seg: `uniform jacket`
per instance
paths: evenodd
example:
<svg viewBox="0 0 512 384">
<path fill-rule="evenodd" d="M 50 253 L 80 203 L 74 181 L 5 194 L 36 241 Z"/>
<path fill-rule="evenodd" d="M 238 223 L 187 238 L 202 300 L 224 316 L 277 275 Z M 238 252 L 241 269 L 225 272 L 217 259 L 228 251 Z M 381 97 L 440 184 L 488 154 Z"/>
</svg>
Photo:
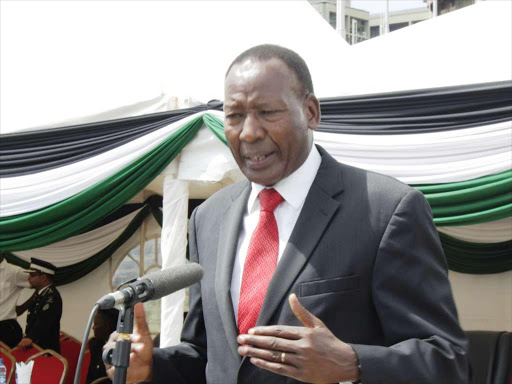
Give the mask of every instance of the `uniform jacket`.
<svg viewBox="0 0 512 384">
<path fill-rule="evenodd" d="M 293 292 L 308 310 L 321 319 L 338 338 L 352 345 L 359 357 L 363 384 L 385 383 L 396 384 L 466 383 L 469 369 L 466 354 L 467 341 L 460 327 L 447 275 L 446 263 L 428 203 L 422 194 L 392 178 L 341 164 L 319 147 L 322 162 L 286 248 L 270 283 L 257 325 L 287 324 L 300 325 L 290 309 L 287 298 Z M 221 190 L 196 209 L 190 220 L 190 258 L 204 267 L 204 279 L 190 289 L 190 308 L 182 335 L 182 343 L 175 347 L 154 350 L 154 382 L 195 383 L 224 384 L 247 383 L 282 384 L 298 382 L 256 367 L 237 353 L 237 331 L 230 293 L 230 281 L 242 221 L 251 187 L 249 182 L 241 182 Z"/>
<path fill-rule="evenodd" d="M 54 285 L 51 285 L 39 295 L 36 294 L 32 302 L 29 307 L 26 328 L 26 337 L 30 338 L 35 343 L 44 349 L 51 349 L 60 353 L 60 344 L 59 340 L 60 326 L 60 321 L 62 313 L 62 300 L 60 294 Z"/>
</svg>

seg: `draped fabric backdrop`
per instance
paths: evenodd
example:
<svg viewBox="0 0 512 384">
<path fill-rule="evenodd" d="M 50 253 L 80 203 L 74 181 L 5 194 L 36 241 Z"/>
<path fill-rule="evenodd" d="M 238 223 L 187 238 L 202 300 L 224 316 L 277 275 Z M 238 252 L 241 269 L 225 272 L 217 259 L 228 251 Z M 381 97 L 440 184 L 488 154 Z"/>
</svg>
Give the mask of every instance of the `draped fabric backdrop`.
<svg viewBox="0 0 512 384">
<path fill-rule="evenodd" d="M 512 271 L 512 81 L 364 96 L 321 99 L 322 121 L 314 139 L 339 161 L 395 177 L 424 193 L 431 206 L 450 269 L 459 272 L 477 274 Z M 214 102 L 187 109 L 69 127 L 2 135 L 0 143 L 0 251 L 9 252 L 8 260 L 24 267 L 33 255 L 55 263 L 60 268 L 55 280 L 59 284 L 69 283 L 87 274 L 106 260 L 135 231 L 146 216 L 152 213 L 162 224 L 161 197 L 153 196 L 141 205 L 126 204 L 162 172 L 204 126 L 224 144 L 222 102 Z M 196 161 L 203 161 L 199 152 Z"/>
</svg>

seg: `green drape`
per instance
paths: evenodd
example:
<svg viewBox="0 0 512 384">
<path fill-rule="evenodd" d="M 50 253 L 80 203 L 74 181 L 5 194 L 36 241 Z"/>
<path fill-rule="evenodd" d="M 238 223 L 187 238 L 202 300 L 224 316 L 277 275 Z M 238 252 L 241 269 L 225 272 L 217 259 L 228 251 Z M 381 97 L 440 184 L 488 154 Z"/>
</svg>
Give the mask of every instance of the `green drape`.
<svg viewBox="0 0 512 384">
<path fill-rule="evenodd" d="M 450 269 L 461 273 L 484 274 L 504 272 L 512 269 L 512 241 L 488 244 L 474 243 L 459 240 L 440 232 L 440 238 L 447 260 Z M 61 285 L 70 283 L 79 279 L 92 271 L 113 255 L 115 251 L 131 237 L 140 226 L 145 218 L 151 213 L 160 225 L 162 225 L 162 213 L 160 207 L 162 198 L 157 195 L 153 195 L 145 201 L 140 212 L 135 216 L 120 236 L 105 248 L 84 261 L 71 265 L 59 268 L 55 277 L 56 284 Z M 7 258 L 10 263 L 18 265 L 24 268 L 28 268 L 28 263 L 12 254 L 7 254 Z"/>
<path fill-rule="evenodd" d="M 112 256 L 137 230 L 141 225 L 145 218 L 150 214 L 154 216 L 161 227 L 162 223 L 162 215 L 159 207 L 162 199 L 156 195 L 150 197 L 145 201 L 142 209 L 132 220 L 118 238 L 106 247 L 89 258 L 78 263 L 63 267 L 59 267 L 54 277 L 54 281 L 56 285 L 62 285 L 70 283 L 77 280 L 91 272 Z M 17 265 L 23 268 L 29 268 L 29 263 L 12 254 L 8 253 L 6 257 L 9 263 Z"/>
<path fill-rule="evenodd" d="M 41 247 L 84 232 L 117 210 L 130 199 L 146 187 L 179 153 L 194 136 L 204 123 L 223 143 L 227 143 L 224 133 L 222 120 L 210 115 L 206 114 L 189 122 L 175 132 L 154 149 L 115 174 L 71 198 L 37 211 L 0 220 L 0 251 L 17 251 Z M 468 225 L 492 221 L 512 216 L 512 169 L 498 174 L 461 182 L 432 185 L 418 185 L 412 186 L 424 193 L 432 208 L 435 224 L 441 226 Z M 495 273 L 512 269 L 511 242 L 492 244 L 480 244 L 461 241 L 441 233 L 440 235 L 450 269 L 466 273 Z M 147 205 L 134 219 L 120 237 L 105 249 L 85 261 L 60 269 L 56 277 L 57 284 L 65 284 L 84 276 L 110 257 L 115 250 L 130 237 L 151 210 L 161 224 L 162 215 L 160 210 Z M 25 267 L 23 260 L 10 255 L 8 261 Z"/>
<path fill-rule="evenodd" d="M 485 274 L 505 272 L 512 269 L 512 241 L 486 244 L 462 241 L 442 233 L 439 233 L 450 271 L 473 274 Z M 145 201 L 142 210 L 135 216 L 121 235 L 108 246 L 84 261 L 71 265 L 59 268 L 55 276 L 55 284 L 60 285 L 67 284 L 77 280 L 94 270 L 111 257 L 117 249 L 133 235 L 148 215 L 152 214 L 160 225 L 162 225 L 162 213 L 160 209 L 161 196 L 153 195 Z M 11 254 L 7 254 L 7 260 L 11 263 L 23 267 L 28 269 L 29 263 Z"/>
<path fill-rule="evenodd" d="M 440 226 L 469 225 L 493 221 L 512 216 L 512 169 L 498 174 L 461 182 L 421 186 L 412 185 L 425 195 L 432 209 L 435 224 Z"/>
<path fill-rule="evenodd" d="M 103 218 L 116 210 L 143 189 L 165 168 L 194 136 L 203 123 L 221 140 L 226 143 L 222 120 L 210 115 L 206 114 L 193 120 L 179 129 L 157 147 L 115 174 L 80 193 L 61 202 L 37 211 L 0 219 L 0 251 L 16 251 L 41 247 L 64 239 L 85 231 Z M 424 193 L 432 208 L 435 224 L 445 226 L 468 225 L 492 221 L 512 216 L 512 170 L 498 174 L 464 182 L 429 186 L 414 186 Z"/>
<path fill-rule="evenodd" d="M 203 124 L 203 116 L 200 116 L 182 127 L 154 149 L 115 174 L 80 193 L 59 203 L 31 213 L 0 219 L 0 251 L 19 251 L 41 247 L 56 242 L 83 232 L 119 208 L 147 186 L 181 151 L 194 136 Z"/>
</svg>

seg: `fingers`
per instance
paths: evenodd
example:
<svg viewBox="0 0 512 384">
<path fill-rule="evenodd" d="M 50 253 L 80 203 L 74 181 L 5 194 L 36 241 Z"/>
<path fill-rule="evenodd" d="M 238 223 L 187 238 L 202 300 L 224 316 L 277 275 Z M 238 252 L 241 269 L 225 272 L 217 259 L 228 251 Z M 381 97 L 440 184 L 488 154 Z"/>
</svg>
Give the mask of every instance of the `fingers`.
<svg viewBox="0 0 512 384">
<path fill-rule="evenodd" d="M 272 336 L 292 340 L 297 340 L 301 338 L 303 333 L 303 328 L 299 327 L 279 325 L 275 325 L 273 326 L 262 326 L 253 328 L 248 331 L 249 335 Z"/>
<path fill-rule="evenodd" d="M 293 344 L 293 340 L 289 340 L 277 337 L 271 336 L 249 335 L 239 335 L 237 339 L 239 344 L 244 345 L 251 347 L 255 347 L 267 350 L 276 351 L 280 351 L 289 352 L 294 351 L 296 347 Z"/>
<path fill-rule="evenodd" d="M 135 326 L 134 333 L 143 336 L 150 336 L 150 334 L 147 323 L 145 313 L 144 307 L 142 303 L 137 303 L 134 307 L 134 314 Z"/>
<path fill-rule="evenodd" d="M 118 332 L 117 331 L 113 331 L 115 332 L 111 333 L 107 342 L 108 343 L 115 343 L 116 339 L 117 341 L 118 336 Z"/>
<path fill-rule="evenodd" d="M 294 352 L 286 352 L 256 348 L 246 345 L 245 345 L 238 348 L 238 353 L 242 356 L 247 356 L 251 358 L 255 358 L 269 362 L 283 365 L 287 365 L 295 367 L 295 362 L 296 360 Z"/>
<path fill-rule="evenodd" d="M 325 327 L 324 323 L 318 318 L 312 314 L 305 308 L 302 305 L 295 294 L 291 294 L 289 297 L 289 303 L 293 313 L 302 324 L 306 327 L 310 328 Z"/>
<path fill-rule="evenodd" d="M 114 380 L 115 369 L 114 367 L 105 365 L 106 367 L 106 373 L 109 379 L 112 381 Z"/>
<path fill-rule="evenodd" d="M 258 367 L 268 370 L 277 374 L 292 377 L 296 377 L 297 368 L 291 365 L 284 364 L 267 361 L 262 359 L 258 358 L 251 357 L 250 359 L 251 363 Z"/>
</svg>

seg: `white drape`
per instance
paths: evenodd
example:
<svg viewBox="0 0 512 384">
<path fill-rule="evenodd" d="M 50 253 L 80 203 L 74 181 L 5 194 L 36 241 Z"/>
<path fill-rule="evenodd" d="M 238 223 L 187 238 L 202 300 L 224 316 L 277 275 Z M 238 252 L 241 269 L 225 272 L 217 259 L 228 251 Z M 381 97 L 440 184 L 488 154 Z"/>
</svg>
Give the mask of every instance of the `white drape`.
<svg viewBox="0 0 512 384">
<path fill-rule="evenodd" d="M 71 237 L 62 241 L 43 247 L 24 251 L 12 252 L 17 256 L 26 261 L 30 262 L 30 257 L 37 257 L 52 263 L 57 267 L 63 267 L 78 263 L 89 258 L 109 245 L 118 238 L 135 216 L 140 212 L 142 208 L 108 224 L 80 235 Z"/>
<path fill-rule="evenodd" d="M 425 184 L 446 183 L 467 180 L 506 171 L 512 168 L 512 121 L 479 127 L 448 131 L 419 134 L 387 135 L 362 135 L 315 132 L 315 142 L 321 145 L 340 162 L 392 176 L 408 184 Z M 222 119 L 224 113 L 216 111 L 208 111 L 195 114 L 112 150 L 82 161 L 39 173 L 1 179 L 0 188 L 0 216 L 5 217 L 34 211 L 66 199 L 107 178 L 144 154 L 152 150 L 166 138 L 191 120 L 205 113 L 210 113 Z M 205 161 L 202 156 L 195 156 L 194 161 L 200 163 Z M 207 163 L 202 168 L 209 168 Z"/>
<path fill-rule="evenodd" d="M 395 177 L 407 184 L 428 184 L 447 183 L 468 180 L 505 171 L 512 168 L 512 122 L 504 122 L 485 126 L 456 130 L 429 133 L 397 135 L 369 135 L 335 134 L 320 132 L 315 132 L 315 142 L 321 145 L 340 162 Z"/>
<path fill-rule="evenodd" d="M 145 154 L 152 150 L 173 133 L 196 117 L 201 116 L 203 112 L 195 114 L 143 136 L 123 145 L 88 159 L 46 171 L 16 177 L 2 178 L 0 185 L 1 198 L 0 205 L 0 216 L 4 217 L 29 212 L 49 206 L 72 196 L 111 176 Z"/>
<path fill-rule="evenodd" d="M 512 240 L 512 217 L 508 217 L 500 220 L 479 224 L 464 226 L 442 227 L 437 227 L 438 231 L 458 239 L 475 243 L 497 243 Z"/>
</svg>

